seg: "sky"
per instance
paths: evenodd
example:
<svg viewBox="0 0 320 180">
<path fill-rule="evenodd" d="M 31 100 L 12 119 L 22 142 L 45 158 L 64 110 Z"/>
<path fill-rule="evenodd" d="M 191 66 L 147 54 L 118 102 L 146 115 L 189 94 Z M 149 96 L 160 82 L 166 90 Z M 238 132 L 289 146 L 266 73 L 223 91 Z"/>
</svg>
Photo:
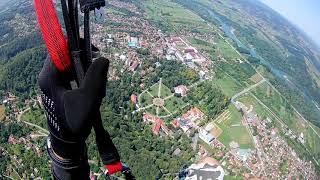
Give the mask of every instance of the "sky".
<svg viewBox="0 0 320 180">
<path fill-rule="evenodd" d="M 270 7 L 278 12 L 286 18 L 291 22 L 296 25 L 301 29 L 315 42 L 320 46 L 320 0 L 259 0 L 261 1 Z"/>
</svg>

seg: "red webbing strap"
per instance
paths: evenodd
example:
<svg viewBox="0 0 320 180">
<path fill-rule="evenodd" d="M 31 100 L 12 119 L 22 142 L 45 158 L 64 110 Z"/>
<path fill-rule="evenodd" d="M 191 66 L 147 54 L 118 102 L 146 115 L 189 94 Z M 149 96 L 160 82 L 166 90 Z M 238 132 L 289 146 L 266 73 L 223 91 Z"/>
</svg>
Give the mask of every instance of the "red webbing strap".
<svg viewBox="0 0 320 180">
<path fill-rule="evenodd" d="M 54 64 L 59 71 L 63 71 L 67 69 L 71 66 L 71 59 L 68 47 L 68 44 L 65 38 L 54 7 L 52 0 L 34 0 L 35 8 L 39 24 L 43 39 L 45 43 L 51 58 Z"/>
</svg>

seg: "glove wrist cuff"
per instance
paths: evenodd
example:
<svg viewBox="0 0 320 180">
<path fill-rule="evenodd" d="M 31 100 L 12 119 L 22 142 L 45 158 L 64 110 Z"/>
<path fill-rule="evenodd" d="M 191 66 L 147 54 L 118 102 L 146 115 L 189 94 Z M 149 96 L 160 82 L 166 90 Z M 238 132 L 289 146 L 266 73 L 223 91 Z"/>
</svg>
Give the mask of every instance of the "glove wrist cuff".
<svg viewBox="0 0 320 180">
<path fill-rule="evenodd" d="M 76 162 L 78 161 L 82 161 L 86 156 L 87 149 L 85 143 L 86 142 L 74 142 L 66 141 L 57 137 L 53 134 L 50 134 L 50 135 L 48 138 L 47 144 L 48 150 L 52 150 L 56 155 L 54 156 L 59 159 L 62 159 L 58 157 L 63 157 L 61 158 L 65 159 Z"/>
</svg>

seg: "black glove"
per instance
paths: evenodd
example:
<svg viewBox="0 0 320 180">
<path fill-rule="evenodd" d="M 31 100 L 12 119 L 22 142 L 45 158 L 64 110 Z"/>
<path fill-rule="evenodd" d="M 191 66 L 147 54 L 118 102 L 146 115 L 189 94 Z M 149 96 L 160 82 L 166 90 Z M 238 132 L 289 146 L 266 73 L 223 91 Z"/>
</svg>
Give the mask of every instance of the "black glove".
<svg viewBox="0 0 320 180">
<path fill-rule="evenodd" d="M 69 168 L 76 167 L 83 161 L 86 161 L 86 148 L 85 141 L 90 133 L 93 122 L 99 117 L 100 118 L 99 110 L 102 100 L 105 95 L 106 89 L 107 73 L 109 62 L 103 58 L 99 58 L 92 63 L 89 68 L 82 83 L 80 88 L 71 91 L 70 82 L 74 77 L 71 72 L 64 73 L 58 72 L 49 58 L 47 58 L 39 76 L 39 83 L 42 94 L 42 100 L 45 110 L 48 122 L 48 126 L 50 133 L 48 145 L 49 156 L 61 166 Z M 60 162 L 61 158 L 66 161 Z M 56 155 L 60 158 L 56 159 Z"/>
</svg>

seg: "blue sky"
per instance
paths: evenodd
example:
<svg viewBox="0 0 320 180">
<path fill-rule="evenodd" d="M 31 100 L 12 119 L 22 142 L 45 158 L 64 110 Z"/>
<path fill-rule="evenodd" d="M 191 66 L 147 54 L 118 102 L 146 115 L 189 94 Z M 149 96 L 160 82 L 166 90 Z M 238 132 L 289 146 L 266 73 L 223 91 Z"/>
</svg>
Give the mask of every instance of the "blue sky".
<svg viewBox="0 0 320 180">
<path fill-rule="evenodd" d="M 306 33 L 307 33 L 309 37 L 313 39 L 319 46 L 320 44 L 320 0 L 260 0 L 264 3 L 281 14 L 288 19 L 288 20 L 296 25 Z"/>
</svg>

